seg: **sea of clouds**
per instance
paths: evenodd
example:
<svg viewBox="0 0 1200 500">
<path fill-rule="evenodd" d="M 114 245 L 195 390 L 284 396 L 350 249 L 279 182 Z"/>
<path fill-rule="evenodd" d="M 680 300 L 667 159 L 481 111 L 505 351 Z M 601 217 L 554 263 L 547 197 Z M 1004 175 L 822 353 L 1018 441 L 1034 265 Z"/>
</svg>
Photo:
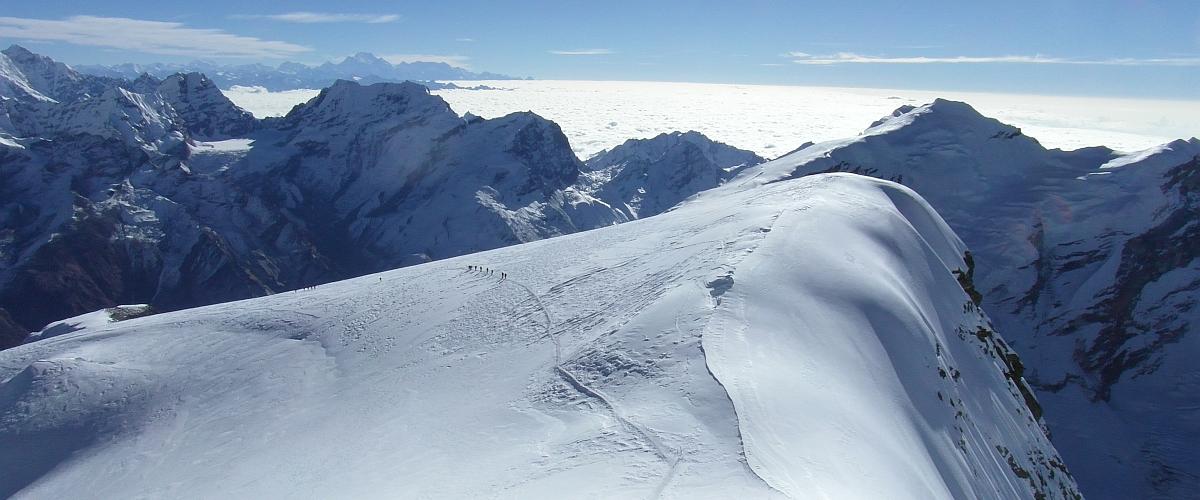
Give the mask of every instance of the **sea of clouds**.
<svg viewBox="0 0 1200 500">
<path fill-rule="evenodd" d="M 559 123 L 578 155 L 585 158 L 629 139 L 651 137 L 662 132 L 696 130 L 712 138 L 772 158 L 790 151 L 807 141 L 817 142 L 856 135 L 876 120 L 904 104 L 921 105 L 939 97 L 967 102 L 984 114 L 1019 127 L 1046 146 L 1067 149 L 1101 145 L 1128 151 L 1143 149 L 1178 138 L 1200 135 L 1200 102 L 1137 99 L 877 89 L 653 82 L 563 81 L 457 81 L 462 86 L 486 85 L 497 90 L 439 90 L 432 92 L 444 98 L 456 112 L 491 118 L 518 111 L 531 111 Z M 235 87 L 224 92 L 237 104 L 258 116 L 279 116 L 317 94 L 318 90 L 267 91 L 260 87 Z"/>
</svg>

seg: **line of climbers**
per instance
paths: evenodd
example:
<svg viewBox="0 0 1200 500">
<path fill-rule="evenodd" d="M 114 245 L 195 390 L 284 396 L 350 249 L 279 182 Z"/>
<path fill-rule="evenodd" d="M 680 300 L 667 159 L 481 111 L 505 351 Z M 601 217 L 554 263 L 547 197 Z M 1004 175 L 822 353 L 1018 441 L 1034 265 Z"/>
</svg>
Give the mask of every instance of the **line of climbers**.
<svg viewBox="0 0 1200 500">
<path fill-rule="evenodd" d="M 468 265 L 466 269 L 470 272 L 479 272 L 490 276 L 497 274 L 495 270 L 476 265 Z M 312 285 L 295 289 L 294 292 L 298 292 L 302 290 L 306 291 L 315 289 L 318 285 Z M 507 272 L 499 272 L 500 279 L 503 280 L 507 279 Z M 379 276 L 379 281 L 382 282 L 383 278 Z"/>
<path fill-rule="evenodd" d="M 495 270 L 476 265 L 467 265 L 467 272 L 480 272 L 484 274 L 489 276 L 497 274 Z M 499 272 L 501 280 L 505 280 L 507 277 L 507 272 Z"/>
</svg>

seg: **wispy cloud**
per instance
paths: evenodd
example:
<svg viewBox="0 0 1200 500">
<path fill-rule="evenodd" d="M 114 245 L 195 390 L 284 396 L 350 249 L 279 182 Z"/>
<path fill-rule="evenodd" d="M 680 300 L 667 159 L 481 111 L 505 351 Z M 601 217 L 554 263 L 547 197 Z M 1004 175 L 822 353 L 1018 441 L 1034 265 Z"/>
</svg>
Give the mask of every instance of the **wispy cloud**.
<svg viewBox="0 0 1200 500">
<path fill-rule="evenodd" d="M 563 50 L 554 50 L 548 51 L 552 54 L 559 55 L 604 55 L 613 54 L 612 50 L 605 48 L 593 48 L 589 49 Z"/>
<path fill-rule="evenodd" d="M 812 65 L 857 64 L 1049 64 L 1072 65 L 1148 66 L 1200 66 L 1200 57 L 1148 58 L 1073 59 L 1040 55 L 968 56 L 939 56 L 935 57 L 919 56 L 897 57 L 870 56 L 847 52 L 841 52 L 830 55 L 813 55 L 801 52 L 789 52 L 782 55 L 797 64 Z"/>
<path fill-rule="evenodd" d="M 287 42 L 266 40 L 233 34 L 217 29 L 190 28 L 181 23 L 112 17 L 73 16 L 60 20 L 54 20 L 8 17 L 0 17 L 0 37 L 33 40 L 62 42 L 80 45 L 112 48 L 167 55 L 210 57 L 283 58 L 310 51 L 309 47 Z"/>
<path fill-rule="evenodd" d="M 471 43 L 477 41 L 473 38 L 465 37 L 461 38 L 456 38 L 455 40 L 456 42 L 467 43 Z"/>
<path fill-rule="evenodd" d="M 470 58 L 468 56 L 456 55 L 413 54 L 391 54 L 379 56 L 383 59 L 393 64 L 417 62 L 438 62 L 465 69 L 470 69 L 468 62 Z"/>
<path fill-rule="evenodd" d="M 368 14 L 316 12 L 299 11 L 290 13 L 260 15 L 256 14 L 239 14 L 228 16 L 233 19 L 263 19 L 284 22 L 305 24 L 328 23 L 359 23 L 376 24 L 396 22 L 400 20 L 401 16 L 397 14 Z"/>
</svg>

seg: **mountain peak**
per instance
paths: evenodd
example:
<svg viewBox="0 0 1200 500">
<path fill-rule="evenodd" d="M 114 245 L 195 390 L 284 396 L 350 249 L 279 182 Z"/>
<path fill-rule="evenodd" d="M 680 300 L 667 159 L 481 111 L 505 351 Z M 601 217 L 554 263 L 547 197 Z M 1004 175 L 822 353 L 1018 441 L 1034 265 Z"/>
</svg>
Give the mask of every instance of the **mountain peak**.
<svg viewBox="0 0 1200 500">
<path fill-rule="evenodd" d="M 11 44 L 8 48 L 1 51 L 10 58 L 19 59 L 25 59 L 43 57 L 17 44 Z"/>
<path fill-rule="evenodd" d="M 877 135 L 887 133 L 899 133 L 902 129 L 914 134 L 923 134 L 927 132 L 953 130 L 955 134 L 964 138 L 973 137 L 979 140 L 1002 139 L 1011 139 L 1024 136 L 1020 129 L 984 115 L 965 102 L 937 98 L 928 104 L 917 106 L 905 105 L 898 108 L 892 114 L 873 123 L 864 133 L 868 135 Z"/>
<path fill-rule="evenodd" d="M 608 151 L 604 151 L 587 160 L 585 164 L 588 171 L 585 189 L 631 218 L 643 218 L 663 212 L 696 193 L 718 186 L 746 166 L 759 164 L 766 161 L 752 152 L 739 149 L 713 140 L 696 131 L 680 132 L 676 131 L 645 139 L 630 139 Z"/>
<path fill-rule="evenodd" d="M 417 83 L 409 81 L 399 82 L 382 82 L 365 85 L 349 80 L 339 79 L 321 93 L 328 92 L 332 94 L 359 95 L 368 95 L 372 96 L 381 95 L 404 96 L 422 95 L 426 96 L 430 95 L 426 87 Z"/>
<path fill-rule="evenodd" d="M 457 122 L 462 121 L 440 97 L 429 94 L 428 89 L 420 84 L 405 81 L 399 83 L 383 82 L 364 85 L 348 80 L 337 80 L 334 84 L 324 89 L 313 99 L 295 108 L 284 118 L 292 124 L 314 120 L 323 122 L 328 119 L 336 123 L 360 125 L 393 118 L 401 115 L 424 116 L 445 115 Z"/>
<path fill-rule="evenodd" d="M 343 62 L 350 61 L 365 63 L 370 63 L 374 64 L 383 63 L 387 63 L 387 61 L 369 52 L 358 52 L 351 56 L 348 56 Z"/>
<path fill-rule="evenodd" d="M 154 89 L 170 103 L 182 117 L 186 123 L 188 131 L 198 138 L 205 140 L 215 140 L 238 137 L 254 129 L 257 123 L 251 114 L 236 106 L 202 73 L 193 72 L 173 74 L 162 80 Z M 142 86 L 150 85 L 148 80 Z"/>
<path fill-rule="evenodd" d="M 955 116 L 969 119 L 997 121 L 980 113 L 973 107 L 965 102 L 951 100 L 940 98 L 935 98 L 932 102 L 921 107 L 932 113 Z"/>
</svg>

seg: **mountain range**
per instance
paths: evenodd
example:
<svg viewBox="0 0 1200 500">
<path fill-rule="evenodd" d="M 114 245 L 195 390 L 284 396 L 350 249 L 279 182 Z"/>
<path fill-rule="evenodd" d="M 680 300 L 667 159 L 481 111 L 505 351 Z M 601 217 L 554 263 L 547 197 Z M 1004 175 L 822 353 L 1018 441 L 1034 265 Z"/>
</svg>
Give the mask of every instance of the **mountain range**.
<svg viewBox="0 0 1200 500">
<path fill-rule="evenodd" d="M 0 56 L 0 324 L 13 346 L 34 330 L 38 341 L 4 352 L 5 404 L 18 409 L 54 403 L 40 393 L 78 373 L 129 381 L 147 398 L 187 379 L 107 367 L 108 343 L 122 341 L 121 355 L 139 359 L 161 351 L 165 325 L 200 338 L 177 352 L 217 352 L 228 335 L 247 364 L 257 352 L 292 353 L 288 340 L 313 341 L 339 365 L 373 355 L 414 364 L 400 376 L 426 380 L 443 364 L 480 363 L 450 385 L 488 378 L 550 339 L 557 354 L 507 375 L 541 389 L 506 393 L 533 419 L 567 430 L 541 470 L 523 470 L 532 480 L 512 494 L 569 483 L 573 474 L 599 469 L 636 478 L 657 477 L 649 461 L 632 473 L 565 443 L 653 455 L 671 471 L 659 488 L 683 488 L 711 474 L 728 474 L 730 488 L 798 496 L 835 493 L 861 467 L 890 479 L 846 486 L 868 496 L 879 484 L 908 485 L 893 496 L 1014 497 L 1075 495 L 1074 480 L 1093 498 L 1181 497 L 1200 487 L 1200 465 L 1187 443 L 1200 441 L 1199 372 L 1188 362 L 1197 345 L 1199 139 L 1181 140 L 1133 154 L 1101 148 L 1049 150 L 1018 130 L 951 100 L 901 108 L 854 138 L 805 146 L 771 162 L 690 132 L 629 141 L 584 162 L 575 157 L 557 125 L 528 112 L 488 120 L 459 116 L 418 84 L 337 82 L 284 117 L 258 121 L 226 100 L 213 81 L 197 73 L 124 79 L 87 75 L 14 46 Z M 90 447 L 112 429 L 68 443 L 47 440 L 37 463 L 58 464 L 58 453 Z M 112 323 L 147 311 L 113 306 L 143 303 L 160 312 L 268 294 L 270 298 Z M 109 422 L 127 422 L 129 413 L 104 414 L 110 402 L 84 387 L 70 397 Z M 873 410 L 916 426 L 894 429 L 879 422 L 826 426 Z M 331 285 L 310 303 L 293 289 L 400 267 L 411 268 Z M 515 277 L 511 285 L 457 272 L 484 262 Z M 846 462 L 805 455 L 796 436 L 841 440 L 813 448 L 824 456 L 846 451 Z M 943 421 L 927 412 L 929 392 L 962 414 Z M 25 439 L 37 425 L 11 418 L 0 439 Z M 830 400 L 815 387 L 847 389 L 862 407 Z M 900 382 L 885 392 L 854 382 L 860 376 Z M 781 422 L 811 413 L 816 435 Z M 494 338 L 505 320 L 529 331 Z M 888 443 L 874 451 L 888 463 L 872 462 L 862 443 Z M 880 450 L 924 449 L 917 459 Z M 81 465 L 62 477 L 78 479 L 93 469 Z M 418 360 L 397 346 L 425 346 Z M 493 348 L 507 351 L 498 365 L 486 358 Z M 724 392 L 734 409 L 709 405 Z M 496 486 L 481 479 L 463 495 Z M 984 385 L 946 395 L 959 382 Z M 704 432 L 670 427 L 688 419 Z M 916 374 L 920 366 L 937 369 L 932 380 Z M 493 466 L 509 462 L 484 448 Z M 680 463 L 696 468 L 673 481 Z M 653 358 L 686 360 L 663 368 Z M 609 421 L 593 432 L 581 421 Z M 428 395 L 432 408 L 452 402 Z M 413 418 L 397 405 L 389 416 Z M 687 385 L 704 373 L 704 389 Z M 683 299 L 692 283 L 703 293 Z"/>
<path fill-rule="evenodd" d="M 128 63 L 113 65 L 79 65 L 75 69 L 81 73 L 110 78 L 134 80 L 146 73 L 160 79 L 178 73 L 203 73 L 223 90 L 235 86 L 258 86 L 273 91 L 326 88 L 338 80 L 347 80 L 367 84 L 381 82 L 468 80 L 511 80 L 515 77 L 487 72 L 477 73 L 441 62 L 403 62 L 394 64 L 371 53 L 360 52 L 337 62 L 328 62 L 315 66 L 292 62 L 285 62 L 275 66 L 260 64 L 229 65 L 202 61 L 186 63 L 160 63 L 142 64 Z"/>
<path fill-rule="evenodd" d="M 3 52 L 7 66 L 21 70 L 2 75 L 14 92 L 3 101 L 12 124 L 2 145 L 4 237 L 0 315 L 33 332 L 51 321 L 118 304 L 147 303 L 162 311 L 279 292 L 327 281 L 614 224 L 667 209 L 668 203 L 629 212 L 627 193 L 650 187 L 675 201 L 716 185 L 730 169 L 763 159 L 692 134 L 693 141 L 671 140 L 678 135 L 628 143 L 586 166 L 575 157 L 558 126 L 528 112 L 490 120 L 459 116 L 419 84 L 337 82 L 281 119 L 257 120 L 228 101 L 211 80 L 197 73 L 171 75 L 161 81 L 146 74 L 132 81 L 85 75 L 16 47 Z M 626 176 L 602 183 L 582 174 L 621 167 L 618 156 L 651 146 L 655 151 L 640 156 L 684 158 L 688 175 L 708 170 L 707 181 L 649 186 L 643 176 Z M 37 91 L 31 82 L 78 82 L 68 90 Z M 21 334 L 10 325 L 9 345 Z"/>
</svg>

